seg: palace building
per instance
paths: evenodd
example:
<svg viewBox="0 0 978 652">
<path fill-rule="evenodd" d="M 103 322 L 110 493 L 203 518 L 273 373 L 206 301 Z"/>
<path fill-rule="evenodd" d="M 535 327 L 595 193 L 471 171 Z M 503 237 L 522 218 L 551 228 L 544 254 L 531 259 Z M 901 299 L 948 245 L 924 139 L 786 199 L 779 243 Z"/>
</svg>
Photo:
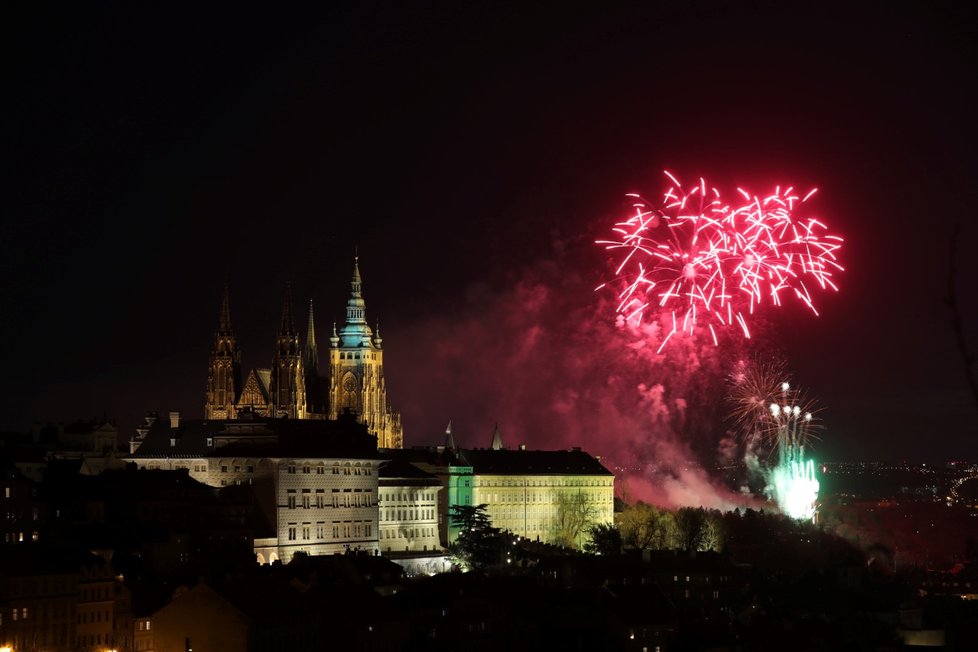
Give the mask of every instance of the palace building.
<svg viewBox="0 0 978 652">
<path fill-rule="evenodd" d="M 254 550 L 259 563 L 289 562 L 296 552 L 317 555 L 356 551 L 379 552 L 378 471 L 386 459 L 376 448 L 376 440 L 351 412 L 342 413 L 337 420 L 268 418 L 242 411 L 238 419 L 214 420 L 185 420 L 173 411 L 166 420 L 149 415 L 126 460 L 148 470 L 183 470 L 192 478 L 211 487 L 237 487 L 253 495 L 264 528 L 254 538 Z"/>
<path fill-rule="evenodd" d="M 346 309 L 346 322 L 338 332 L 335 323 L 329 341 L 328 366 L 320 376 L 313 307 L 310 299 L 305 343 L 301 343 L 294 319 L 291 290 L 286 288 L 280 329 L 276 337 L 275 351 L 270 368 L 252 368 L 243 380 L 237 339 L 231 324 L 229 292 L 225 286 L 218 327 L 209 365 L 204 416 L 206 420 L 235 420 L 245 413 L 266 417 L 284 417 L 292 419 L 336 419 L 345 411 L 353 412 L 377 439 L 379 448 L 402 448 L 403 432 L 399 413 L 393 412 L 388 401 L 383 366 L 383 342 L 378 328 L 374 330 L 367 324 L 359 265 L 355 259 L 350 295 Z"/>
<path fill-rule="evenodd" d="M 587 528 L 596 524 L 612 524 L 614 508 L 614 476 L 597 458 L 578 448 L 559 450 L 529 450 L 522 444 L 513 449 L 504 446 L 498 426 L 494 430 L 489 448 L 456 448 L 449 424 L 444 446 L 432 448 L 419 447 L 389 452 L 393 460 L 405 460 L 439 479 L 443 490 L 439 506 L 439 532 L 442 545 L 447 546 L 457 539 L 458 529 L 451 519 L 452 507 L 460 505 L 485 505 L 493 526 L 531 540 L 580 548 L 586 539 Z"/>
</svg>

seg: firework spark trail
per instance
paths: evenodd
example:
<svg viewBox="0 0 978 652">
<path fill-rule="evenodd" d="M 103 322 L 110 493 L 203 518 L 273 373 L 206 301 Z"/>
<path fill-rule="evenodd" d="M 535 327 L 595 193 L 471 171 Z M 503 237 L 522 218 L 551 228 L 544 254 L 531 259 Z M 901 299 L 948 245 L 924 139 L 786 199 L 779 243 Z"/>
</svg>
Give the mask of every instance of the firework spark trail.
<svg viewBox="0 0 978 652">
<path fill-rule="evenodd" d="M 634 216 L 613 226 L 614 239 L 595 241 L 609 250 L 624 252 L 615 272 L 619 290 L 617 312 L 638 325 L 650 310 L 672 317 L 673 326 L 659 346 L 660 352 L 672 336 L 681 331 L 692 334 L 698 323 L 706 325 L 715 343 L 717 329 L 739 328 L 745 338 L 751 338 L 750 316 L 765 303 L 781 307 L 784 294 L 795 297 L 818 316 L 809 286 L 838 291 L 833 275 L 844 270 L 836 258 L 844 240 L 828 233 L 824 223 L 814 218 L 798 218 L 795 207 L 813 196 L 815 189 L 800 199 L 792 187 L 778 188 L 764 198 L 737 188 L 744 201 L 736 205 L 724 203 L 718 190 L 708 187 L 704 179 L 687 191 L 671 173 L 665 173 L 673 183 L 665 192 L 659 209 L 635 194 L 627 195 L 634 200 Z"/>
<path fill-rule="evenodd" d="M 776 501 L 782 512 L 796 519 L 810 519 L 814 515 L 819 488 L 813 460 L 806 458 L 806 449 L 815 437 L 814 430 L 818 427 L 813 402 L 805 398 L 804 393 L 791 387 L 786 379 L 785 366 L 780 360 L 756 360 L 751 363 L 742 363 L 731 377 L 733 410 L 731 414 L 745 438 L 748 452 L 753 453 L 755 447 L 767 452 L 767 463 L 762 462 L 768 492 Z M 772 467 L 771 458 L 776 460 Z"/>
</svg>

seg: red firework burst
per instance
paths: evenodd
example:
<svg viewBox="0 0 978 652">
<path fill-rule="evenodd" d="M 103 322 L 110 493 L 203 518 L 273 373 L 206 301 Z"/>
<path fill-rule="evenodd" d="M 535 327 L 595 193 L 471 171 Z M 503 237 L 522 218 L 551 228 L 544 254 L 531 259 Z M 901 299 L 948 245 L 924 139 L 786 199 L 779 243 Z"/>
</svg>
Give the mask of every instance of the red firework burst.
<svg viewBox="0 0 978 652">
<path fill-rule="evenodd" d="M 692 333 L 697 325 L 706 326 L 716 344 L 718 328 L 739 327 L 745 337 L 750 337 L 749 318 L 764 303 L 780 307 L 783 295 L 795 296 L 817 315 L 811 292 L 815 288 L 838 290 L 832 275 L 843 270 L 836 255 L 844 240 L 828 233 L 825 224 L 815 218 L 797 216 L 797 207 L 816 194 L 814 189 L 801 198 L 790 188 L 778 187 L 765 197 L 737 189 L 743 200 L 733 205 L 725 202 L 718 191 L 701 179 L 699 184 L 687 190 L 669 172 L 665 173 L 673 183 L 665 192 L 660 208 L 631 193 L 633 200 L 634 215 L 614 226 L 614 238 L 596 243 L 623 254 L 615 272 L 620 288 L 617 312 L 637 324 L 650 312 L 671 317 L 672 329 L 659 346 L 659 352 L 677 331 Z"/>
</svg>

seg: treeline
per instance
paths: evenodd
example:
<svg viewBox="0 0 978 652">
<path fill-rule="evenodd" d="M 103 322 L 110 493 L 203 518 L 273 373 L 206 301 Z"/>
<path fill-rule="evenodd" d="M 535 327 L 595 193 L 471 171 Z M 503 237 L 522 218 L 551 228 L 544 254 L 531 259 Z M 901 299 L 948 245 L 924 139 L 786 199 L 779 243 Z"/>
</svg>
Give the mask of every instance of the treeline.
<svg viewBox="0 0 978 652">
<path fill-rule="evenodd" d="M 587 529 L 587 541 L 584 546 L 585 551 L 597 554 L 619 554 L 623 549 L 654 550 L 711 551 L 722 552 L 732 539 L 741 542 L 763 538 L 769 541 L 780 536 L 796 535 L 805 532 L 812 532 L 813 526 L 808 523 L 796 521 L 778 513 L 750 509 L 725 512 L 714 509 L 687 507 L 672 510 L 661 508 L 642 502 L 624 506 L 615 516 L 614 524 L 595 524 Z"/>
</svg>

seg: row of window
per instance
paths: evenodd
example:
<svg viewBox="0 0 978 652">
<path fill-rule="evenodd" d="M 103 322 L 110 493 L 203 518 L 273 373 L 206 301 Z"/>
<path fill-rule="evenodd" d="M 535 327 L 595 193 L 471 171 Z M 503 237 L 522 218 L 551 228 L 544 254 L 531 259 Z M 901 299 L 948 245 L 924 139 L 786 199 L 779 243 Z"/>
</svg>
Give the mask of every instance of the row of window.
<svg viewBox="0 0 978 652">
<path fill-rule="evenodd" d="M 435 501 L 435 492 L 427 492 L 419 494 L 415 492 L 403 493 L 380 492 L 380 499 L 383 501 L 399 501 L 403 502 L 407 501 L 414 502 L 420 500 Z"/>
<path fill-rule="evenodd" d="M 557 500 L 559 494 L 555 492 L 531 492 L 521 493 L 507 492 L 505 493 L 480 493 L 479 498 L 485 502 L 498 504 L 502 503 L 515 504 L 521 504 L 532 502 L 552 503 Z M 599 495 L 584 494 L 589 502 L 594 503 L 598 503 L 613 504 L 613 495 L 610 493 Z"/>
<path fill-rule="evenodd" d="M 92 614 L 83 613 L 79 613 L 77 621 L 80 624 L 97 623 L 95 622 L 101 623 L 103 620 L 103 611 L 99 611 Z M 105 610 L 104 614 L 105 622 L 112 622 L 111 613 Z"/>
<path fill-rule="evenodd" d="M 15 512 L 5 512 L 5 519 L 9 521 L 16 520 L 23 518 L 22 514 Z M 32 508 L 32 520 L 37 521 L 39 518 L 39 512 L 38 508 Z"/>
<path fill-rule="evenodd" d="M 341 474 L 346 475 L 367 476 L 372 475 L 372 469 L 367 467 L 353 466 L 355 467 L 335 465 L 331 467 L 331 473 L 335 475 Z M 305 474 L 311 473 L 314 467 L 316 474 L 324 474 L 326 469 L 322 466 L 312 467 L 308 465 L 301 466 L 301 472 Z M 287 473 L 292 474 L 296 474 L 298 466 L 291 464 L 287 466 Z"/>
<path fill-rule="evenodd" d="M 383 538 L 389 539 L 394 538 L 408 538 L 412 539 L 420 537 L 435 537 L 435 528 L 427 528 L 413 528 L 405 530 L 396 530 L 392 528 L 385 531 Z"/>
<path fill-rule="evenodd" d="M 25 532 L 7 532 L 4 537 L 5 543 L 17 543 L 25 541 Z M 30 540 L 35 542 L 39 540 L 39 533 L 36 531 L 30 533 Z"/>
<path fill-rule="evenodd" d="M 346 507 L 370 507 L 374 506 L 370 490 L 362 491 L 358 489 L 353 490 L 347 489 L 340 493 L 339 489 L 333 489 L 331 495 L 331 507 L 335 508 Z M 324 491 L 317 488 L 314 501 L 309 489 L 303 489 L 300 504 L 295 490 L 287 490 L 286 505 L 289 509 L 296 509 L 301 503 L 301 508 L 308 509 L 314 506 L 320 509 L 326 506 Z"/>
<path fill-rule="evenodd" d="M 364 467 L 345 467 L 333 466 L 331 472 L 333 475 L 372 475 L 372 469 Z M 221 473 L 254 473 L 255 469 L 254 465 L 225 465 L 223 464 L 219 466 Z M 315 473 L 321 475 L 325 474 L 325 467 L 321 466 L 312 467 L 308 465 L 301 467 L 301 472 L 307 474 L 313 473 L 313 469 L 315 469 Z M 208 472 L 208 464 L 194 464 L 191 469 L 197 473 L 204 473 Z M 294 465 L 289 465 L 286 470 L 290 474 L 296 474 L 298 466 Z M 183 465 L 178 463 L 173 467 L 176 469 L 190 469 L 190 465 Z M 157 464 L 150 464 L 147 468 L 154 469 L 158 469 L 161 467 Z"/>
<path fill-rule="evenodd" d="M 344 538 L 359 538 L 372 536 L 372 525 L 368 523 L 353 523 L 351 524 L 333 524 L 331 530 L 333 539 Z M 297 536 L 301 533 L 302 540 L 307 541 L 312 540 L 313 525 L 309 524 L 304 524 L 300 527 L 296 525 L 290 524 L 288 528 L 288 540 L 293 541 L 297 540 Z M 316 540 L 325 540 L 327 529 L 324 523 L 316 523 L 315 528 Z"/>
<path fill-rule="evenodd" d="M 508 487 L 561 487 L 566 486 L 609 487 L 613 487 L 613 480 L 609 479 L 567 480 L 531 480 L 515 479 L 497 480 L 480 478 L 477 485 L 482 487 L 493 486 L 499 487 L 503 486 Z"/>
<path fill-rule="evenodd" d="M 435 511 L 432 507 L 431 509 L 380 509 L 380 515 L 382 520 L 391 521 L 430 519 L 435 519 Z"/>
<path fill-rule="evenodd" d="M 361 359 L 361 352 L 346 352 L 340 351 L 340 360 L 346 360 Z M 377 360 L 377 354 L 370 352 L 363 352 L 362 355 L 362 359 L 371 360 Z"/>
<path fill-rule="evenodd" d="M 228 482 L 225 478 L 220 481 L 221 486 L 227 486 Z M 237 479 L 233 481 L 235 485 L 241 485 L 243 480 Z M 253 482 L 252 478 L 247 478 L 247 484 L 251 485 Z"/>
</svg>

